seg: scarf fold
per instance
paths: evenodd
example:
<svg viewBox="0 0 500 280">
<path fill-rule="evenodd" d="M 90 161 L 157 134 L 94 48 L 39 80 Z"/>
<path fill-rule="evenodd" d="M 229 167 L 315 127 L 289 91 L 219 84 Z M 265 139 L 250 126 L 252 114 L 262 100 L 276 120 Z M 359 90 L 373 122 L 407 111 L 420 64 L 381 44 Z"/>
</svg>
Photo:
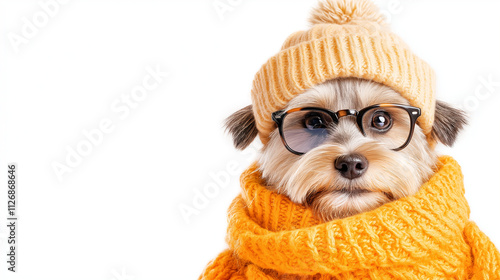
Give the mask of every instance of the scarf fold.
<svg viewBox="0 0 500 280">
<path fill-rule="evenodd" d="M 345 218 L 323 223 L 314 217 L 310 209 L 292 202 L 288 198 L 267 189 L 264 185 L 255 162 L 240 176 L 242 194 L 235 198 L 228 211 L 228 228 L 226 241 L 230 247 L 209 264 L 199 279 L 391 279 L 500 279 L 500 254 L 493 244 L 469 218 L 469 206 L 464 196 L 463 177 L 459 165 L 453 158 L 445 156 L 440 158 L 437 172 L 422 186 L 417 194 L 384 205 L 371 211 Z"/>
</svg>

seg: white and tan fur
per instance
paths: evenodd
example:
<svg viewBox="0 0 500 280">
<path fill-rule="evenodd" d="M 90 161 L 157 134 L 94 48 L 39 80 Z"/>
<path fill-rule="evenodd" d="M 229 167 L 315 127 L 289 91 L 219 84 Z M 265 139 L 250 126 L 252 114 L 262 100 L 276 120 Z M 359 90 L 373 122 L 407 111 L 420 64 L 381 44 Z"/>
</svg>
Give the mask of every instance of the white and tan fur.
<svg viewBox="0 0 500 280">
<path fill-rule="evenodd" d="M 269 188 L 288 197 L 294 202 L 311 207 L 316 215 L 324 221 L 346 217 L 374 209 L 390 201 L 415 194 L 423 183 L 433 174 L 437 159 L 436 151 L 430 147 L 422 130 L 416 125 L 412 139 L 408 146 L 399 151 L 392 150 L 377 141 L 363 135 L 357 126 L 354 117 L 345 117 L 340 119 L 335 131 L 331 134 L 326 142 L 303 155 L 297 155 L 289 152 L 283 144 L 277 128 L 271 133 L 269 142 L 265 144 L 259 154 L 258 160 L 263 179 Z M 287 104 L 285 110 L 302 107 L 320 107 L 335 111 L 343 109 L 361 109 L 374 104 L 386 103 L 409 104 L 400 94 L 388 87 L 375 82 L 356 78 L 341 78 L 327 81 L 298 95 Z M 463 112 L 438 101 L 436 108 L 436 118 L 432 134 L 437 140 L 452 146 L 458 132 L 466 122 Z M 243 150 L 254 139 L 258 132 L 255 127 L 251 106 L 247 106 L 226 119 L 226 126 L 234 139 L 235 146 Z M 348 179 L 340 175 L 333 164 L 338 157 L 351 154 L 359 154 L 365 157 L 368 162 L 368 168 L 360 178 Z"/>
</svg>

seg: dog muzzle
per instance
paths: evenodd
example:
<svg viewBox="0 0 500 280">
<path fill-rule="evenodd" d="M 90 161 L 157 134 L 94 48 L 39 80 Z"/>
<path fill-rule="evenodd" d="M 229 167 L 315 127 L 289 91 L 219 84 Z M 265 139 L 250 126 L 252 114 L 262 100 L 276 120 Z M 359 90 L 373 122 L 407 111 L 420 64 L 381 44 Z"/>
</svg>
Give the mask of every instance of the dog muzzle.
<svg viewBox="0 0 500 280">
<path fill-rule="evenodd" d="M 374 210 L 349 217 L 324 223 L 314 217 L 312 211 L 304 206 L 294 203 L 284 196 L 268 190 L 263 184 L 256 162 L 240 176 L 242 192 L 232 203 L 228 212 L 229 222 L 227 236 L 229 248 L 208 264 L 200 279 L 410 279 L 500 279 L 500 253 L 486 235 L 480 231 L 476 224 L 469 220 L 469 207 L 464 195 L 463 176 L 459 165 L 452 157 L 440 157 L 437 171 L 421 188 L 417 194 L 384 205 Z"/>
</svg>

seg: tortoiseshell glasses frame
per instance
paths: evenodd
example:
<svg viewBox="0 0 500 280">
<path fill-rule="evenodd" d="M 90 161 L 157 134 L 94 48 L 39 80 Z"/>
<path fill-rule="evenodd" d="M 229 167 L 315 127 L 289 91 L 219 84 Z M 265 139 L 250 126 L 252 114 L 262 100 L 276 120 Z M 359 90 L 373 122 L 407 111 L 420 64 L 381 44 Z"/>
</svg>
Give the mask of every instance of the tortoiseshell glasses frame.
<svg viewBox="0 0 500 280">
<path fill-rule="evenodd" d="M 408 137 L 401 146 L 391 149 L 397 151 L 404 149 L 410 142 L 413 135 L 415 125 L 418 118 L 421 114 L 420 108 L 407 105 L 383 103 L 384 104 L 376 104 L 362 109 L 358 111 L 353 109 L 347 109 L 336 111 L 332 111 L 324 108 L 314 107 L 308 107 L 296 108 L 285 111 L 286 110 L 280 110 L 272 113 L 272 119 L 277 124 L 282 141 L 286 148 L 291 152 L 298 155 L 302 155 L 306 152 L 297 151 L 288 145 L 283 125 L 287 116 L 295 112 L 302 111 L 311 111 L 322 112 L 329 115 L 334 124 L 338 124 L 340 118 L 348 116 L 352 116 L 356 118 L 357 127 L 366 138 L 367 134 L 363 122 L 365 114 L 379 108 L 383 109 L 396 108 L 399 110 L 405 110 L 409 117 Z"/>
</svg>

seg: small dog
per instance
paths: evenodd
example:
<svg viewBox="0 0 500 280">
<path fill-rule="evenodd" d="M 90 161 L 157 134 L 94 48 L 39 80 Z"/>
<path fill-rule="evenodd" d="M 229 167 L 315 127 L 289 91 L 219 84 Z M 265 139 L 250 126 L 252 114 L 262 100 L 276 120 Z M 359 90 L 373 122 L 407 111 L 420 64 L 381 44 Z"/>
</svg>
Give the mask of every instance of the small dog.
<svg viewBox="0 0 500 280">
<path fill-rule="evenodd" d="M 273 190 L 290 198 L 293 202 L 310 206 L 317 217 L 324 221 L 343 218 L 377 208 L 384 204 L 397 199 L 415 194 L 423 183 L 427 181 L 435 171 L 437 159 L 436 151 L 431 147 L 420 127 L 415 122 L 420 113 L 419 108 L 408 106 L 409 102 L 398 93 L 389 87 L 372 81 L 356 78 L 336 78 L 315 86 L 296 96 L 287 104 L 286 108 L 273 114 L 276 125 L 268 143 L 264 145 L 258 156 L 258 161 L 263 178 L 267 186 Z M 459 132 L 466 123 L 465 112 L 437 100 L 435 112 L 435 119 L 432 130 L 432 138 L 448 146 L 452 146 Z M 228 117 L 225 122 L 226 128 L 232 136 L 236 148 L 245 149 L 258 134 L 251 104 Z"/>
</svg>

